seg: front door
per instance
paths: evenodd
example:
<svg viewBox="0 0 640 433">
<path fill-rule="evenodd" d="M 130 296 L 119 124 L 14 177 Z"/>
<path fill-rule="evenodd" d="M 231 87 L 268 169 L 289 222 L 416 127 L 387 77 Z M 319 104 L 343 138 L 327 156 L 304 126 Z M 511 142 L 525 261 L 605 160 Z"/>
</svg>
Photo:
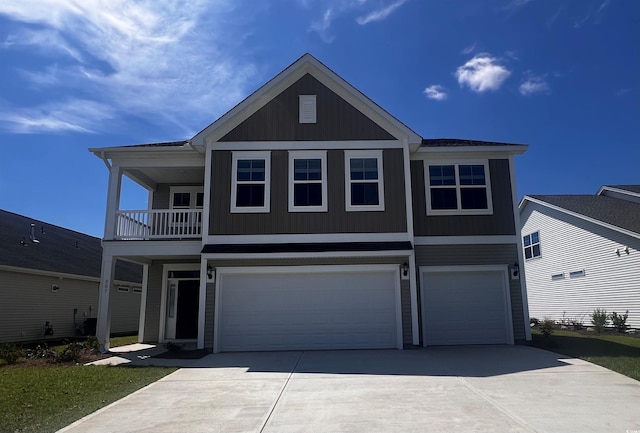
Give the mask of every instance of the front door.
<svg viewBox="0 0 640 433">
<path fill-rule="evenodd" d="M 178 284 L 178 288 L 176 314 L 176 329 L 175 333 L 176 339 L 193 339 L 197 338 L 198 330 L 199 290 L 199 280 L 181 280 Z"/>
</svg>

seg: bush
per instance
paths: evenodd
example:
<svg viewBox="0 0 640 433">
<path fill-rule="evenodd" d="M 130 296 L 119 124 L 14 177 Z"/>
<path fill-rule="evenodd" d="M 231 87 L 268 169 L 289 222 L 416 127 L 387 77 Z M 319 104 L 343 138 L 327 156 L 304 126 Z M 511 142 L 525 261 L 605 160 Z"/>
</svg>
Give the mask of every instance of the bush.
<svg viewBox="0 0 640 433">
<path fill-rule="evenodd" d="M 597 333 L 601 333 L 605 329 L 608 320 L 608 316 L 606 310 L 595 309 L 592 315 L 592 322 Z"/>
<path fill-rule="evenodd" d="M 609 316 L 611 321 L 613 325 L 618 331 L 619 333 L 623 333 L 627 330 L 628 326 L 626 323 L 628 316 L 628 310 L 627 310 L 624 315 L 619 315 L 615 312 L 612 312 L 610 316 Z"/>
<path fill-rule="evenodd" d="M 56 357 L 56 352 L 45 344 L 36 346 L 34 349 L 29 349 L 25 350 L 25 358 L 30 359 L 52 359 Z"/>
<path fill-rule="evenodd" d="M 89 336 L 84 343 L 84 347 L 89 350 L 95 351 L 99 351 L 100 349 L 100 345 L 98 340 L 97 337 L 93 336 Z"/>
<path fill-rule="evenodd" d="M 540 324 L 540 320 L 534 317 L 531 317 L 530 320 L 530 326 L 533 327 L 538 327 Z"/>
<path fill-rule="evenodd" d="M 540 330 L 543 335 L 548 338 L 553 332 L 556 324 L 553 320 L 546 318 L 540 323 Z"/>
<path fill-rule="evenodd" d="M 85 349 L 85 347 L 83 343 L 72 342 L 59 353 L 56 357 L 56 362 L 79 362 L 81 358 L 82 354 Z"/>
<path fill-rule="evenodd" d="M 0 359 L 4 360 L 8 364 L 15 364 L 19 359 L 23 357 L 23 352 L 17 345 L 6 343 L 8 344 L 0 344 Z"/>
<path fill-rule="evenodd" d="M 174 353 L 181 351 L 183 348 L 183 346 L 170 341 L 166 343 L 165 344 L 164 346 L 169 352 Z"/>
</svg>

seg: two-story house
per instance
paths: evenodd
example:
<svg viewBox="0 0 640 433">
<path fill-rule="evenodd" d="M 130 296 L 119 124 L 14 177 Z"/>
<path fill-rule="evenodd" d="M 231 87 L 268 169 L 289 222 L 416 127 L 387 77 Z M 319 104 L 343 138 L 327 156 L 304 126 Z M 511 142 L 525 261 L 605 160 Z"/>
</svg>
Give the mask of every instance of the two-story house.
<svg viewBox="0 0 640 433">
<path fill-rule="evenodd" d="M 191 342 L 215 352 L 263 350 L 397 348 L 413 345 L 471 344 L 509 344 L 530 338 L 525 289 L 517 271 L 522 262 L 513 157 L 526 151 L 525 145 L 445 139 L 424 139 L 307 53 L 208 127 L 187 141 L 92 149 L 110 169 L 98 333 L 101 343 L 108 342 L 114 262 L 122 259 L 144 264 L 142 342 Z M 148 209 L 126 210 L 117 208 L 123 175 L 149 190 Z"/>
</svg>

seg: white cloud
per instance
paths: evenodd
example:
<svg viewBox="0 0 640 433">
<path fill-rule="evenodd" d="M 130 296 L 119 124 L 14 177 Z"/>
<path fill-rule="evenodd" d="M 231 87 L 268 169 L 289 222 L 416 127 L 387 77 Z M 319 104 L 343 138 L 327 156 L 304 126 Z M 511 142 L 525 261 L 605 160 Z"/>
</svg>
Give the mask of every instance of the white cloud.
<svg viewBox="0 0 640 433">
<path fill-rule="evenodd" d="M 238 34 L 228 27 L 235 25 L 225 15 L 231 11 L 230 0 L 185 0 L 30 0 L 18 2 L 0 2 L 0 14 L 14 21 L 37 25 L 42 30 L 21 30 L 0 46 L 5 49 L 30 50 L 48 60 L 55 49 L 67 60 L 47 68 L 45 73 L 23 72 L 23 76 L 32 78 L 34 83 L 64 86 L 68 93 L 82 95 L 79 99 L 86 99 L 107 107 L 122 116 L 140 116 L 160 125 L 171 124 L 180 126 L 184 132 L 198 130 L 244 97 L 248 80 L 255 74 L 255 67 L 239 58 L 238 43 L 231 35 Z M 46 101 L 41 107 L 32 107 L 20 116 L 12 116 L 14 125 L 22 119 L 26 131 L 34 131 L 40 124 L 44 130 L 96 130 L 94 124 L 104 120 L 94 111 L 77 113 L 63 101 Z M 46 114 L 53 106 L 57 106 L 54 117 L 58 121 L 42 122 L 37 120 L 48 118 Z M 10 108 L 0 117 L 21 111 Z"/>
<path fill-rule="evenodd" d="M 447 98 L 447 94 L 443 86 L 439 85 L 431 85 L 426 88 L 423 92 L 427 98 L 439 101 L 445 100 Z"/>
<path fill-rule="evenodd" d="M 544 76 L 534 76 L 529 73 L 526 79 L 520 84 L 519 88 L 519 92 L 523 95 L 528 96 L 537 93 L 550 93 L 550 87 L 546 81 Z"/>
<path fill-rule="evenodd" d="M 356 18 L 356 22 L 361 25 L 365 25 L 371 22 L 380 21 L 385 19 L 395 11 L 407 1 L 405 0 L 397 0 L 389 5 L 383 8 L 376 10 L 372 11 L 366 15 L 362 16 Z"/>
<path fill-rule="evenodd" d="M 475 51 L 477 43 L 475 41 L 473 44 L 467 47 L 466 47 L 462 50 L 462 54 L 467 55 Z"/>
<path fill-rule="evenodd" d="M 501 84 L 512 74 L 506 67 L 499 64 L 499 60 L 486 53 L 477 55 L 456 70 L 455 76 L 462 87 L 467 86 L 470 90 L 480 93 L 487 91 L 494 91 L 500 88 Z"/>
</svg>

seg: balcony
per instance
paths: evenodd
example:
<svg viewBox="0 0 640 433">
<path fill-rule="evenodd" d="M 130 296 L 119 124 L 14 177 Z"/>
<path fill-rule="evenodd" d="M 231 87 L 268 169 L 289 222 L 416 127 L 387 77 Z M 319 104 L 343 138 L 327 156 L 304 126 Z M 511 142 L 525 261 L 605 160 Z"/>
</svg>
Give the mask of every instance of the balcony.
<svg viewBox="0 0 640 433">
<path fill-rule="evenodd" d="M 160 210 L 116 210 L 115 233 L 114 239 L 123 240 L 181 239 L 202 238 L 202 209 L 164 209 Z"/>
</svg>

